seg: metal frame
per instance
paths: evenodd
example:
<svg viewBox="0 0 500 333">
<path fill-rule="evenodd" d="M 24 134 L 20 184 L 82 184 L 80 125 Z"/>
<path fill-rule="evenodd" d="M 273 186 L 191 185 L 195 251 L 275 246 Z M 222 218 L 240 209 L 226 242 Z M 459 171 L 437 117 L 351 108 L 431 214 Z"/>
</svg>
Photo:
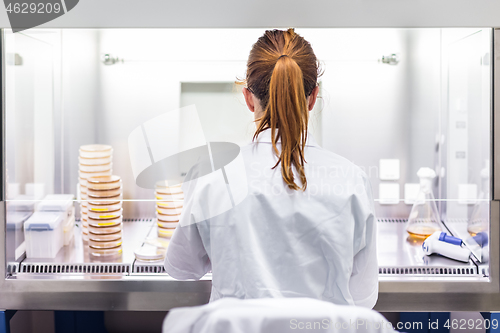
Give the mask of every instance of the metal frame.
<svg viewBox="0 0 500 333">
<path fill-rule="evenodd" d="M 69 278 L 47 279 L 20 279 L 6 278 L 5 242 L 0 248 L 0 276 L 5 277 L 0 280 L 0 309 L 34 310 L 116 310 L 151 311 L 168 310 L 174 307 L 202 304 L 208 302 L 211 290 L 211 282 L 208 277 L 200 281 L 177 281 L 167 276 L 137 275 L 124 276 L 108 279 L 73 279 Z M 494 177 L 500 174 L 500 144 L 494 144 L 500 141 L 500 118 L 494 116 L 500 112 L 500 105 L 492 104 L 492 167 L 493 199 L 491 203 L 490 242 L 491 259 L 489 269 L 490 280 L 474 278 L 453 279 L 441 278 L 430 281 L 418 277 L 400 278 L 381 278 L 380 283 L 379 299 L 375 309 L 381 311 L 500 311 L 500 177 Z M 500 61 L 495 55 L 500 53 L 500 30 L 494 30 L 493 37 L 492 74 L 493 96 L 500 96 L 500 70 Z M 1 132 L 2 138 L 1 163 L 5 165 L 3 153 L 5 149 L 5 65 L 2 60 L 1 76 L 2 84 L 2 123 Z M 5 240 L 5 200 L 0 203 L 0 239 Z M 5 52 L 3 34 L 1 34 L 0 46 L 2 59 L 5 59 Z M 1 187 L 0 201 L 4 198 L 4 186 Z M 5 169 L 2 168 L 1 181 L 5 180 Z"/>
</svg>

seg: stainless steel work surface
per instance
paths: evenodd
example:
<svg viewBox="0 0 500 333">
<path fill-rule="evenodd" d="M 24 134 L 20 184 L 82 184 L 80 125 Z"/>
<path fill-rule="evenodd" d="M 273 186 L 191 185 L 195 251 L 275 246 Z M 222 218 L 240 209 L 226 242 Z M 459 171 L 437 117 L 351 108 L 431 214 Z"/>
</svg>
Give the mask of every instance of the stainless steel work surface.
<svg viewBox="0 0 500 333">
<path fill-rule="evenodd" d="M 380 269 L 386 268 L 411 267 L 427 267 L 464 268 L 477 268 L 472 261 L 465 263 L 450 259 L 444 257 L 436 254 L 428 256 L 423 253 L 422 246 L 423 240 L 410 237 L 406 231 L 407 221 L 404 219 L 379 219 L 378 228 L 378 237 L 377 241 L 378 253 L 378 262 Z"/>
<path fill-rule="evenodd" d="M 64 247 L 60 250 L 55 258 L 27 258 L 21 263 L 21 267 L 33 264 L 68 264 L 91 263 L 122 263 L 132 265 L 135 259 L 134 250 L 141 247 L 152 227 L 153 223 L 153 219 L 124 219 L 123 226 L 123 239 L 122 246 L 123 252 L 121 256 L 113 259 L 104 261 L 90 256 L 88 249 L 88 243 L 82 241 L 81 225 L 78 221 L 75 227 L 75 234 L 74 239 L 70 245 Z"/>
</svg>

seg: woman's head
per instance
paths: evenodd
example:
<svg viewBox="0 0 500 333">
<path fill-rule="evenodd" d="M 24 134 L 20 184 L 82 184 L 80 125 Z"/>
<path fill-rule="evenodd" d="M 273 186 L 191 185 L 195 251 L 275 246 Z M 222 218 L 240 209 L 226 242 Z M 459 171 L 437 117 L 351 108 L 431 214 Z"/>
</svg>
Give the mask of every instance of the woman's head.
<svg viewBox="0 0 500 333">
<path fill-rule="evenodd" d="M 304 171 L 304 150 L 307 137 L 308 117 L 309 111 L 313 108 L 318 91 L 317 82 L 320 71 L 318 62 L 310 44 L 302 37 L 295 33 L 292 28 L 286 31 L 278 30 L 267 30 L 253 46 L 247 64 L 246 87 L 244 91 L 245 99 L 250 110 L 256 113 L 257 128 L 254 138 L 261 132 L 270 127 L 273 149 L 278 157 L 278 161 L 274 167 L 281 163 L 282 175 L 289 188 L 296 190 L 300 189 L 305 190 L 307 183 Z M 295 183 L 292 166 L 296 168 L 301 181 L 301 187 Z M 275 146 L 279 139 L 281 144 L 281 151 Z"/>
</svg>

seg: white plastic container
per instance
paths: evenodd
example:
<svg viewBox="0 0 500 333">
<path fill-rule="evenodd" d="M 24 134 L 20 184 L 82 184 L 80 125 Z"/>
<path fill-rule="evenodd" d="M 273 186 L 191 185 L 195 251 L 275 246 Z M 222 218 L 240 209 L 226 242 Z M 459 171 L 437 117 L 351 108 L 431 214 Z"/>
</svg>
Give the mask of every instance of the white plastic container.
<svg viewBox="0 0 500 333">
<path fill-rule="evenodd" d="M 73 205 L 74 196 L 71 194 L 62 194 L 58 195 L 47 195 L 39 204 L 37 208 L 38 211 L 48 211 L 61 212 L 65 212 L 67 216 L 74 215 L 74 203 Z"/>
<path fill-rule="evenodd" d="M 8 211 L 6 217 L 6 229 L 9 230 L 21 230 L 25 221 L 33 214 L 31 212 L 19 211 L 20 212 L 12 211 Z"/>
<path fill-rule="evenodd" d="M 63 221 L 66 214 L 59 212 L 35 212 L 24 224 L 24 228 L 26 247 L 26 254 L 27 258 L 54 258 L 63 245 L 64 243 L 64 238 Z"/>
<path fill-rule="evenodd" d="M 68 246 L 71 242 L 74 236 L 75 220 L 74 214 L 73 216 L 69 216 L 63 226 L 64 238 L 64 246 Z"/>
<path fill-rule="evenodd" d="M 35 209 L 35 205 L 36 201 L 34 196 L 26 195 L 17 195 L 13 200 L 8 202 L 8 210 L 11 211 L 24 211 L 33 212 Z"/>
</svg>

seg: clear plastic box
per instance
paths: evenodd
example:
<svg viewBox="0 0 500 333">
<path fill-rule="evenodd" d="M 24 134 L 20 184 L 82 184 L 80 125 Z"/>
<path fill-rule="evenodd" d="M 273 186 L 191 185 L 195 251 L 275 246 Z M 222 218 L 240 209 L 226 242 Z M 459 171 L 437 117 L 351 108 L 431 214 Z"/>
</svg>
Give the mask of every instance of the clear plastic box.
<svg viewBox="0 0 500 333">
<path fill-rule="evenodd" d="M 73 205 L 74 196 L 71 194 L 61 194 L 57 195 L 48 195 L 38 204 L 37 211 L 43 211 L 66 212 L 67 216 L 74 215 L 74 203 Z"/>
<path fill-rule="evenodd" d="M 30 195 L 18 195 L 12 200 L 8 202 L 8 207 L 9 211 L 26 211 L 33 212 L 35 209 L 36 204 L 35 197 Z"/>
<path fill-rule="evenodd" d="M 26 247 L 26 254 L 27 258 L 54 258 L 62 247 L 64 243 L 64 238 L 63 221 L 65 217 L 65 212 L 35 212 L 24 224 L 24 228 Z"/>
</svg>

